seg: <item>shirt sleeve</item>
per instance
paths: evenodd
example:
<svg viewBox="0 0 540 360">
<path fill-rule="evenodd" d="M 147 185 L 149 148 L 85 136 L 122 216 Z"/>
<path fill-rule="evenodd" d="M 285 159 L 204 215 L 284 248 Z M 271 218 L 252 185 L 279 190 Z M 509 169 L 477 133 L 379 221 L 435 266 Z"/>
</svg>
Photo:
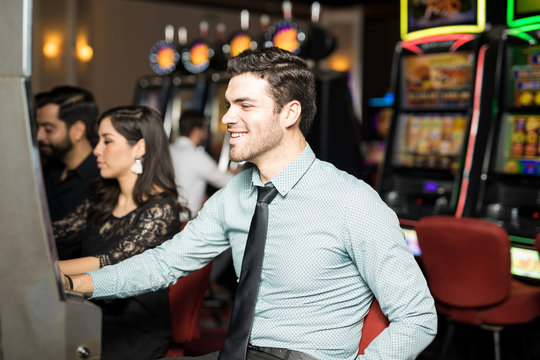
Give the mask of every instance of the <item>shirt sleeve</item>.
<svg viewBox="0 0 540 360">
<path fill-rule="evenodd" d="M 379 197 L 377 193 L 364 183 L 362 188 L 351 196 L 345 221 L 349 230 L 350 240 L 349 248 L 351 256 L 357 265 L 361 276 L 379 302 L 382 310 L 389 320 L 390 324 L 379 336 L 375 338 L 358 358 L 368 360 L 413 359 L 429 345 L 435 336 L 437 327 L 437 317 L 432 296 L 429 291 L 425 278 L 407 245 L 396 215 Z"/>
<path fill-rule="evenodd" d="M 177 279 L 203 267 L 230 245 L 223 229 L 220 217 L 220 198 L 223 190 L 219 190 L 209 200 L 209 205 L 204 208 L 195 219 L 188 222 L 183 230 L 156 248 L 150 249 L 116 264 L 89 272 L 94 284 L 94 290 L 92 298 L 123 298 L 133 296 L 167 287 L 175 283 Z"/>
</svg>

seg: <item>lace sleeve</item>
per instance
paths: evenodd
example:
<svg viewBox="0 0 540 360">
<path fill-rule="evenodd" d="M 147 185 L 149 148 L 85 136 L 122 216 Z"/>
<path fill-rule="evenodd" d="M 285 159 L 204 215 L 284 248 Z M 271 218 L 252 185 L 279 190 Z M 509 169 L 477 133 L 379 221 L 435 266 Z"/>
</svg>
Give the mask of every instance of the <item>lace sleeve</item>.
<svg viewBox="0 0 540 360">
<path fill-rule="evenodd" d="M 70 241 L 79 236 L 81 232 L 86 228 L 88 212 L 90 205 L 90 201 L 87 199 L 77 207 L 74 211 L 70 212 L 63 218 L 53 222 L 52 224 L 53 232 L 57 245 L 61 245 Z"/>
<path fill-rule="evenodd" d="M 100 259 L 100 267 L 117 263 L 135 255 L 141 253 L 150 248 L 156 247 L 169 238 L 179 230 L 180 224 L 178 216 L 178 211 L 172 200 L 164 199 L 160 199 L 144 210 L 135 223 L 129 229 L 125 234 L 116 247 L 112 248 L 107 253 L 96 256 Z"/>
</svg>

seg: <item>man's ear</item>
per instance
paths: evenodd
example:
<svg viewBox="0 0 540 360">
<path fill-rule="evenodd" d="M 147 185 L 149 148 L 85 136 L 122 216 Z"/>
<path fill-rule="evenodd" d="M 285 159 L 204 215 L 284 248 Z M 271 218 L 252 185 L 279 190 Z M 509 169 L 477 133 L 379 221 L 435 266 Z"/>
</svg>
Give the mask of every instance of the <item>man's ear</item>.
<svg viewBox="0 0 540 360">
<path fill-rule="evenodd" d="M 86 138 L 86 127 L 85 123 L 81 120 L 76 120 L 70 127 L 68 133 L 72 142 L 76 142 L 81 140 L 82 139 Z"/>
<path fill-rule="evenodd" d="M 293 100 L 284 105 L 281 114 L 282 114 L 285 127 L 289 128 L 299 123 L 301 115 L 301 110 L 302 110 L 300 102 L 297 100 Z"/>
<path fill-rule="evenodd" d="M 141 139 L 137 141 L 137 142 L 134 146 L 135 154 L 136 156 L 143 157 L 145 154 L 145 140 L 143 139 Z"/>
</svg>

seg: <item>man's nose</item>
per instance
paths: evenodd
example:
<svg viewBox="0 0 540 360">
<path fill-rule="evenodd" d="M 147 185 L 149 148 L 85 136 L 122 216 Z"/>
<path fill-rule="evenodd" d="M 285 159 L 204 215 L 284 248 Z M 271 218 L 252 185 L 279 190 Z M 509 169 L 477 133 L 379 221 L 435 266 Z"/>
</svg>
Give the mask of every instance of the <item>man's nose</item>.
<svg viewBox="0 0 540 360">
<path fill-rule="evenodd" d="M 38 142 L 42 142 L 46 139 L 45 134 L 45 132 L 43 128 L 42 127 L 38 127 L 37 134 L 36 138 Z"/>
<path fill-rule="evenodd" d="M 233 113 L 232 107 L 227 110 L 227 111 L 222 117 L 221 122 L 226 125 L 231 124 L 236 122 L 235 118 L 236 118 Z"/>
</svg>

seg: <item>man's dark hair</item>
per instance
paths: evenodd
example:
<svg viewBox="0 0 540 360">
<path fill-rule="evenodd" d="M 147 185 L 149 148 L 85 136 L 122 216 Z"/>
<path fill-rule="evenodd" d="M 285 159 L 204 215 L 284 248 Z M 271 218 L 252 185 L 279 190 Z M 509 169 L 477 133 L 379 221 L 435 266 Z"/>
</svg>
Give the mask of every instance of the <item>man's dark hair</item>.
<svg viewBox="0 0 540 360">
<path fill-rule="evenodd" d="M 300 102 L 302 109 L 300 121 L 300 129 L 305 137 L 309 133 L 316 111 L 316 95 L 314 75 L 304 60 L 288 51 L 273 47 L 270 48 L 261 48 L 254 50 L 249 49 L 234 57 L 229 60 L 227 70 L 230 75 L 234 76 L 246 73 L 252 73 L 267 81 L 269 85 L 269 92 L 271 96 L 276 104 L 275 112 L 278 113 L 286 103 L 295 100 Z"/>
<path fill-rule="evenodd" d="M 199 128 L 203 129 L 207 122 L 206 118 L 202 112 L 195 110 L 185 110 L 182 114 L 179 120 L 179 128 L 181 136 L 187 136 L 189 137 L 191 133 L 194 128 Z"/>
<path fill-rule="evenodd" d="M 88 91 L 81 88 L 69 86 L 61 86 L 53 88 L 50 92 L 37 93 L 35 97 L 37 109 L 49 104 L 54 104 L 59 105 L 58 118 L 66 123 L 68 129 L 77 121 L 83 121 L 86 127 L 86 135 L 87 139 L 94 143 L 96 139 L 96 133 L 95 124 L 98 114 L 98 107 L 92 94 Z"/>
</svg>

